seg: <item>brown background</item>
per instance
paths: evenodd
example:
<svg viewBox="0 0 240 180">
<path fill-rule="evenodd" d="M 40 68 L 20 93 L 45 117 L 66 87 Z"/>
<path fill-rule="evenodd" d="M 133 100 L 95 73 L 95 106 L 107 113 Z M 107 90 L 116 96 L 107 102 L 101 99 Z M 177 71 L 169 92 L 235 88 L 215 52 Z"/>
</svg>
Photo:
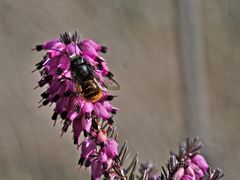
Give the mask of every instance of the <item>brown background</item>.
<svg viewBox="0 0 240 180">
<path fill-rule="evenodd" d="M 121 86 L 121 90 L 117 93 L 120 97 L 114 102 L 122 111 L 115 117 L 121 141 L 127 139 L 132 153 L 139 152 L 142 161 L 153 160 L 160 166 L 167 161 L 169 149 L 177 150 L 177 144 L 190 135 L 200 135 L 205 145 L 203 151 L 213 166 L 222 168 L 226 174 L 225 179 L 238 179 L 240 166 L 239 144 L 240 86 L 240 50 L 240 2 L 236 0 L 204 0 L 199 3 L 194 2 L 188 7 L 189 0 L 96 0 L 0 0 L 0 99 L 0 179 L 7 180 L 39 180 L 46 179 L 57 180 L 89 179 L 88 172 L 84 170 L 77 174 L 77 166 L 79 153 L 72 144 L 70 132 L 60 138 L 60 124 L 53 128 L 51 118 L 51 108 L 38 109 L 39 94 L 44 90 L 33 90 L 40 75 L 30 73 L 34 65 L 42 57 L 41 53 L 30 52 L 30 48 L 36 44 L 57 36 L 64 31 L 74 31 L 77 27 L 84 37 L 89 37 L 112 48 L 106 56 L 110 66 Z M 194 12 L 191 7 L 196 7 L 199 11 Z"/>
</svg>

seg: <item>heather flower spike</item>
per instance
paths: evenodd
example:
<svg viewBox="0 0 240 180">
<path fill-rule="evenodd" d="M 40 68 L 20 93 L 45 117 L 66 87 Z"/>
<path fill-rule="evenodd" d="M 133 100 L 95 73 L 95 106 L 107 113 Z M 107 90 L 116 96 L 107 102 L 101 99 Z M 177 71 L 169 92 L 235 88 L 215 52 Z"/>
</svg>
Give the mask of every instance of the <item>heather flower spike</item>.
<svg viewBox="0 0 240 180">
<path fill-rule="evenodd" d="M 79 167 L 89 167 L 91 170 L 91 179 L 95 180 L 99 180 L 104 177 L 104 179 L 111 179 L 132 180 L 136 179 L 147 180 L 218 180 L 222 178 L 223 174 L 220 169 L 213 170 L 209 166 L 204 157 L 200 154 L 201 142 L 196 138 L 192 140 L 189 139 L 180 145 L 178 155 L 171 152 L 171 156 L 166 168 L 162 168 L 162 172 L 158 176 L 158 171 L 155 165 L 149 162 L 141 165 L 138 175 L 136 171 L 138 158 L 136 154 L 130 163 L 126 161 L 130 154 L 126 141 L 120 148 L 117 139 L 117 135 L 113 117 L 119 109 L 109 103 L 117 96 L 109 94 L 109 90 L 117 90 L 121 86 L 113 79 L 113 75 L 109 70 L 106 60 L 100 55 L 107 52 L 107 47 L 97 43 L 90 39 L 82 40 L 76 31 L 73 33 L 66 32 L 58 38 L 48 41 L 36 46 L 33 50 L 40 51 L 44 50 L 45 54 L 42 60 L 36 64 L 36 69 L 32 72 L 39 70 L 41 77 L 36 88 L 46 86 L 48 88 L 41 94 L 40 107 L 55 104 L 52 116 L 54 125 L 59 117 L 62 119 L 62 134 L 66 132 L 72 125 L 73 135 L 73 142 L 80 151 Z"/>
<path fill-rule="evenodd" d="M 202 146 L 201 142 L 200 141 L 197 137 L 193 139 L 186 138 L 188 139 L 180 145 L 179 148 L 179 152 L 178 154 L 170 153 L 171 155 L 167 165 L 167 171 L 163 166 L 161 176 L 159 176 L 161 180 L 218 180 L 222 178 L 223 177 L 223 173 L 220 169 L 214 170 L 210 167 L 203 155 L 200 154 L 200 150 Z"/>
<path fill-rule="evenodd" d="M 126 145 L 124 145 L 124 152 L 118 153 L 118 143 L 116 140 L 117 136 L 114 125 L 113 116 L 119 109 L 112 106 L 110 102 L 115 96 L 109 94 L 108 90 L 114 90 L 119 89 L 119 84 L 113 79 L 113 75 L 109 70 L 107 63 L 100 53 L 106 53 L 107 47 L 99 44 L 90 39 L 81 40 L 76 30 L 73 34 L 67 32 L 63 34 L 58 38 L 46 42 L 36 46 L 35 50 L 39 51 L 44 50 L 46 53 L 41 61 L 36 64 L 36 70 L 39 70 L 41 77 L 37 87 L 42 87 L 47 85 L 47 90 L 41 94 L 42 100 L 40 100 L 41 106 L 45 106 L 49 104 L 55 104 L 54 111 L 52 118 L 55 124 L 59 116 L 63 121 L 62 134 L 66 132 L 71 124 L 73 131 L 73 141 L 81 151 L 80 153 L 79 166 L 92 167 L 92 179 L 99 179 L 103 176 L 108 179 L 114 179 L 118 178 L 127 179 L 127 172 L 132 173 L 133 165 L 136 166 L 136 158 L 133 159 L 133 164 L 127 171 L 122 167 L 123 163 L 126 158 Z M 81 136 L 85 137 L 81 143 L 80 140 Z"/>
</svg>

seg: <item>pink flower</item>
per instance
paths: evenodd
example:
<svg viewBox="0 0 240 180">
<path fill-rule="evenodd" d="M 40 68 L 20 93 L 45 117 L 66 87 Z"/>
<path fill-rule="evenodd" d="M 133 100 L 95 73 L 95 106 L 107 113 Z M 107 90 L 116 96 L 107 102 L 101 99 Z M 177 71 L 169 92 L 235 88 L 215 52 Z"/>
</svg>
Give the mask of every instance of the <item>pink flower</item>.
<svg viewBox="0 0 240 180">
<path fill-rule="evenodd" d="M 189 175 L 182 175 L 184 176 L 180 179 L 183 180 L 197 180 L 195 178 Z"/>
<path fill-rule="evenodd" d="M 112 139 L 107 139 L 107 140 L 103 148 L 102 147 L 102 151 L 104 151 L 107 155 L 108 157 L 113 159 L 114 158 L 115 158 L 118 153 L 118 142 L 117 144 L 116 140 Z"/>
<path fill-rule="evenodd" d="M 85 160 L 86 159 L 92 154 L 94 154 L 97 150 L 97 146 L 96 144 L 92 139 L 88 138 L 84 140 L 81 146 L 81 157 L 79 161 L 79 164 L 82 166 Z"/>
<path fill-rule="evenodd" d="M 173 178 L 173 180 L 182 180 L 182 178 L 184 175 L 184 168 L 182 167 L 180 167 L 174 175 Z"/>
<path fill-rule="evenodd" d="M 98 44 L 92 40 L 91 39 L 87 39 L 82 42 L 82 46 L 89 46 L 93 48 L 97 51 L 99 52 L 100 51 L 104 53 L 106 53 L 107 49 L 108 48 L 102 45 Z"/>
<path fill-rule="evenodd" d="M 195 180 L 200 180 L 201 177 L 205 177 L 204 176 L 208 168 L 208 165 L 205 159 L 202 155 L 197 154 L 190 159 L 185 160 L 183 161 L 187 164 L 185 168 L 181 167 L 175 172 L 173 179 L 176 180 L 182 180 L 186 179 L 186 180 L 190 179 Z"/>
<path fill-rule="evenodd" d="M 193 178 L 195 179 L 195 173 L 191 166 L 188 166 L 185 170 L 184 175 L 188 175 Z"/>
<path fill-rule="evenodd" d="M 101 162 L 97 159 L 95 159 L 91 164 L 92 179 L 95 180 L 100 180 L 102 175 L 103 175 L 104 171 L 102 164 L 102 162 Z"/>
<path fill-rule="evenodd" d="M 198 154 L 194 156 L 191 158 L 191 161 L 195 164 L 204 172 L 206 172 L 208 170 L 209 166 L 207 162 L 203 156 Z"/>
<path fill-rule="evenodd" d="M 190 168 L 191 167 L 193 170 L 195 175 L 200 177 L 204 176 L 204 173 L 196 164 L 192 163 L 189 159 L 188 163 Z"/>
</svg>

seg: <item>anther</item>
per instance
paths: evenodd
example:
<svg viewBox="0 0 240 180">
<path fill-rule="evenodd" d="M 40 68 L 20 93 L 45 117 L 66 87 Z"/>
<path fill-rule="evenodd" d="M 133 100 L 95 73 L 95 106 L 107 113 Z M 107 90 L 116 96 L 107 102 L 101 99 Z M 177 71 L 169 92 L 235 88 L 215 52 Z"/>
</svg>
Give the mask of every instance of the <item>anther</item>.
<svg viewBox="0 0 240 180">
<path fill-rule="evenodd" d="M 68 91 L 64 92 L 64 96 L 67 97 L 71 95 L 71 91 L 70 90 L 66 90 Z"/>
<path fill-rule="evenodd" d="M 46 91 L 42 93 L 41 96 L 41 97 L 45 99 L 49 97 L 49 95 L 50 95 L 48 91 Z"/>
<path fill-rule="evenodd" d="M 54 112 L 51 118 L 52 120 L 56 121 L 57 119 L 58 113 Z"/>
<path fill-rule="evenodd" d="M 105 162 L 103 162 L 102 165 L 103 165 L 103 169 L 105 169 L 105 171 L 108 167 L 107 163 Z"/>
<path fill-rule="evenodd" d="M 105 62 L 99 57 L 96 57 L 96 61 L 99 63 Z"/>
<path fill-rule="evenodd" d="M 81 157 L 78 162 L 78 165 L 83 166 L 85 159 L 84 157 Z"/>
<path fill-rule="evenodd" d="M 63 71 L 61 68 L 57 68 L 56 70 L 56 74 L 61 75 Z"/>
<path fill-rule="evenodd" d="M 60 98 L 60 95 L 58 94 L 56 94 L 53 98 L 53 102 L 57 102 Z"/>
<path fill-rule="evenodd" d="M 68 112 L 67 111 L 63 111 L 61 114 L 61 118 L 64 119 L 67 117 Z"/>
<path fill-rule="evenodd" d="M 103 68 L 102 64 L 100 63 L 97 64 L 97 69 L 102 70 Z"/>
<path fill-rule="evenodd" d="M 77 97 L 78 96 L 78 92 L 74 91 L 76 92 L 73 92 L 73 96 Z"/>
<path fill-rule="evenodd" d="M 41 45 L 36 45 L 35 48 L 37 51 L 41 51 L 43 48 L 43 46 Z"/>
<path fill-rule="evenodd" d="M 91 165 L 91 161 L 87 160 L 86 160 L 84 164 L 86 168 L 90 166 Z"/>
<path fill-rule="evenodd" d="M 84 137 L 87 137 L 88 136 L 88 132 L 84 130 L 83 133 L 84 131 Z"/>
<path fill-rule="evenodd" d="M 111 117 L 107 119 L 109 124 L 112 125 L 114 122 L 112 117 Z"/>
<path fill-rule="evenodd" d="M 45 78 L 46 82 L 50 82 L 53 78 L 53 75 L 51 74 L 47 75 Z"/>
<path fill-rule="evenodd" d="M 42 105 L 46 106 L 49 102 L 49 100 L 47 99 L 43 101 L 42 104 Z"/>
<path fill-rule="evenodd" d="M 67 120 L 64 122 L 64 125 L 62 129 L 62 131 L 63 133 L 67 131 L 69 126 L 71 123 L 71 121 Z"/>
<path fill-rule="evenodd" d="M 114 76 L 112 72 L 109 71 L 106 76 L 110 78 L 112 78 Z"/>
<path fill-rule="evenodd" d="M 116 114 L 117 112 L 117 110 L 116 109 L 112 109 L 111 112 L 112 114 Z"/>
<path fill-rule="evenodd" d="M 75 136 L 74 139 L 74 144 L 78 144 L 78 137 Z"/>
<path fill-rule="evenodd" d="M 103 53 L 106 53 L 108 48 L 106 46 L 102 46 L 100 51 Z"/>
<path fill-rule="evenodd" d="M 43 79 L 38 82 L 39 87 L 43 87 L 47 82 L 46 83 L 45 79 Z"/>
<path fill-rule="evenodd" d="M 107 101 L 111 101 L 116 97 L 118 97 L 113 95 L 108 95 L 106 98 Z"/>
</svg>

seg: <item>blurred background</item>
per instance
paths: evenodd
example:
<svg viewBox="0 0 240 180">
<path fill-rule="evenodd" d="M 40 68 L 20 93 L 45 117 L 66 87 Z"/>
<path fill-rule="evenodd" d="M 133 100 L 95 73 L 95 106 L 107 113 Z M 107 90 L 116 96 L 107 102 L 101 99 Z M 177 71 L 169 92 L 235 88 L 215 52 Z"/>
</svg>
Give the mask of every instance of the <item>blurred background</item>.
<svg viewBox="0 0 240 180">
<path fill-rule="evenodd" d="M 41 59 L 43 54 L 30 51 L 34 45 L 55 37 L 64 32 L 78 29 L 83 38 L 91 38 L 110 47 L 110 51 L 104 56 L 121 87 L 120 92 L 115 92 L 119 97 L 113 103 L 122 109 L 115 118 L 121 143 L 127 138 L 132 155 L 139 151 L 141 161 L 153 160 L 161 167 L 168 159 L 169 150 L 177 151 L 179 143 L 189 136 L 199 136 L 204 144 L 203 152 L 212 166 L 222 168 L 225 172 L 225 179 L 238 179 L 240 166 L 240 136 L 239 132 L 240 124 L 239 120 L 240 112 L 240 50 L 240 0 L 234 0 L 137 0 L 44 0 L 0 0 L 0 99 L 0 110 L 1 114 L 0 123 L 0 180 L 29 180 L 56 179 L 61 180 L 90 179 L 87 171 L 83 169 L 78 172 L 77 165 L 79 154 L 72 142 L 70 131 L 60 139 L 60 124 L 54 128 L 51 119 L 52 109 L 47 107 L 38 109 L 39 94 L 45 90 L 41 89 L 33 90 L 39 78 L 39 73 L 30 74 L 36 63 Z"/>
</svg>

